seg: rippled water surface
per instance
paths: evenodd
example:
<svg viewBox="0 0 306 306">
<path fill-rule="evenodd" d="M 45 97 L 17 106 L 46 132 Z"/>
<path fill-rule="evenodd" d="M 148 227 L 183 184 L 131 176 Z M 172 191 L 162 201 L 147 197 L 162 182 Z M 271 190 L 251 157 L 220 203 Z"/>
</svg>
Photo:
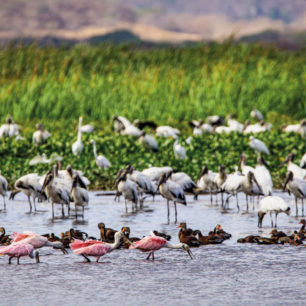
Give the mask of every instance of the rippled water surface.
<svg viewBox="0 0 306 306">
<path fill-rule="evenodd" d="M 221 224 L 226 231 L 232 233 L 232 238 L 219 245 L 204 246 L 192 250 L 195 258 L 191 260 L 183 250 L 164 249 L 156 252 L 154 262 L 145 260 L 146 255 L 136 250 L 117 250 L 101 258 L 101 263 L 82 263 L 82 259 L 74 254 L 64 255 L 56 250 L 45 248 L 41 250 L 41 264 L 34 264 L 30 258 L 21 258 L 21 265 L 7 265 L 8 259 L 5 255 L 0 257 L 1 288 L 0 305 L 128 305 L 182 305 L 243 304 L 259 305 L 263 304 L 306 305 L 306 273 L 305 262 L 306 248 L 292 246 L 241 244 L 236 243 L 238 238 L 252 234 L 268 235 L 271 230 L 269 216 L 265 217 L 262 230 L 258 231 L 256 208 L 246 213 L 243 206 L 238 214 L 232 201 L 231 205 L 232 209 L 225 213 L 220 211 L 219 207 L 210 205 L 209 196 L 200 196 L 196 203 L 188 196 L 188 206 L 178 205 L 178 222 L 186 221 L 189 228 L 199 229 L 205 234 L 217 224 Z M 153 229 L 166 232 L 172 235 L 172 242 L 178 242 L 176 225 L 173 223 L 174 211 L 171 205 L 171 223 L 166 225 L 166 202 L 158 196 L 155 202 L 145 201 L 144 210 L 134 214 L 125 214 L 124 202 L 114 202 L 112 196 L 97 197 L 95 192 L 91 192 L 89 209 L 85 211 L 85 222 L 77 222 L 73 219 L 56 219 L 53 223 L 50 217 L 50 204 L 38 204 L 41 211 L 35 214 L 25 214 L 29 207 L 22 193 L 8 203 L 6 212 L 0 212 L 1 224 L 8 232 L 30 230 L 41 234 L 53 232 L 58 235 L 72 227 L 85 231 L 90 235 L 98 237 L 97 222 L 103 222 L 109 227 L 120 229 L 124 224 L 131 227 L 131 237 L 147 235 Z M 278 219 L 278 227 L 288 233 L 298 228 L 298 219 L 293 216 L 295 211 L 292 205 L 292 216 L 281 214 Z M 292 201 L 287 195 L 281 194 L 288 201 Z M 239 201 L 244 204 L 244 196 Z M 60 215 L 59 207 L 56 213 Z"/>
</svg>

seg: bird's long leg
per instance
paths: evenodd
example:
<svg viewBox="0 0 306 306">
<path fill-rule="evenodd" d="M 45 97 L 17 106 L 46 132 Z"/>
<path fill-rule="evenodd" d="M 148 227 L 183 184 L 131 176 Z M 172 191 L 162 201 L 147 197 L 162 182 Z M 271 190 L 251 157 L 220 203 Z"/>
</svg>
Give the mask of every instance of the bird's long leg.
<svg viewBox="0 0 306 306">
<path fill-rule="evenodd" d="M 32 206 L 30 198 L 30 196 L 28 196 L 28 200 L 30 208 L 30 212 L 29 210 L 30 214 L 32 211 Z"/>
<path fill-rule="evenodd" d="M 169 200 L 167 200 L 167 213 L 168 223 L 169 225 L 170 217 L 170 213 L 169 204 Z"/>
<path fill-rule="evenodd" d="M 82 217 L 84 220 L 84 204 L 82 207 Z"/>
<path fill-rule="evenodd" d="M 154 253 L 153 251 L 152 254 L 152 260 L 155 260 Z"/>
<path fill-rule="evenodd" d="M 70 200 L 68 203 L 68 216 L 70 216 Z"/>
<path fill-rule="evenodd" d="M 146 260 L 150 260 L 149 259 L 152 254 L 152 252 L 150 252 L 146 259 Z"/>
<path fill-rule="evenodd" d="M 211 205 L 213 203 L 212 192 L 210 189 L 210 199 Z"/>
<path fill-rule="evenodd" d="M 127 202 L 125 198 L 125 204 L 126 214 L 128 210 L 127 209 Z"/>
<path fill-rule="evenodd" d="M 6 210 L 6 205 L 5 196 L 3 196 L 3 200 L 4 210 Z"/>
<path fill-rule="evenodd" d="M 247 210 L 248 212 L 248 195 L 246 193 L 246 198 Z"/>
<path fill-rule="evenodd" d="M 54 202 L 52 201 L 51 205 L 52 203 L 52 219 L 54 219 Z"/>
<path fill-rule="evenodd" d="M 176 201 L 174 201 L 175 213 L 175 223 L 177 223 L 177 210 Z"/>
<path fill-rule="evenodd" d="M 65 216 L 64 211 L 64 205 L 65 204 L 61 203 L 62 209 L 62 217 L 64 217 Z"/>
<path fill-rule="evenodd" d="M 271 226 L 273 229 L 273 221 L 272 216 L 272 212 L 270 212 Z"/>
<path fill-rule="evenodd" d="M 277 228 L 277 221 L 278 213 L 275 213 L 275 228 Z"/>
<path fill-rule="evenodd" d="M 17 259 L 17 263 L 19 266 L 20 263 L 19 262 L 20 256 L 18 256 Z"/>
<path fill-rule="evenodd" d="M 13 257 L 14 256 L 9 257 L 9 261 L 8 264 L 11 264 L 11 259 L 12 261 Z"/>
<path fill-rule="evenodd" d="M 224 206 L 224 199 L 223 190 L 221 193 L 221 203 L 223 209 Z"/>
<path fill-rule="evenodd" d="M 304 217 L 304 207 L 303 198 L 301 199 L 302 203 L 302 217 Z"/>
<path fill-rule="evenodd" d="M 81 254 L 85 259 L 84 263 L 85 262 L 91 262 L 91 261 L 86 255 L 82 254 Z"/>
<path fill-rule="evenodd" d="M 100 258 L 100 256 L 98 256 L 96 260 L 96 263 L 98 263 Z"/>
<path fill-rule="evenodd" d="M 297 203 L 298 205 L 297 200 L 297 198 L 295 197 L 296 213 L 296 216 L 298 216 L 298 208 Z"/>
<path fill-rule="evenodd" d="M 77 220 L 77 205 L 75 203 L 75 216 Z"/>
<path fill-rule="evenodd" d="M 238 201 L 238 193 L 236 193 L 236 203 L 238 211 L 239 213 L 240 209 Z"/>
<path fill-rule="evenodd" d="M 34 212 L 35 211 L 36 212 L 37 211 L 35 199 L 35 196 L 33 196 Z"/>
</svg>

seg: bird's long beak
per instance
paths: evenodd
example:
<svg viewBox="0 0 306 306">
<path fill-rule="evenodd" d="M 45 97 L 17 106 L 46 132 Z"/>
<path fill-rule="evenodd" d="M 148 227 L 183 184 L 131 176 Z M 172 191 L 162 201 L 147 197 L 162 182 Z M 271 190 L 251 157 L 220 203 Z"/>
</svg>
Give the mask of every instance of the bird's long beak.
<svg viewBox="0 0 306 306">
<path fill-rule="evenodd" d="M 279 169 L 284 166 L 284 164 L 288 162 L 288 156 L 280 165 L 278 168 Z"/>
<path fill-rule="evenodd" d="M 36 263 L 40 263 L 39 254 L 39 252 L 37 252 L 35 257 L 36 261 Z"/>
<path fill-rule="evenodd" d="M 188 254 L 192 260 L 194 258 L 193 254 L 190 249 L 191 248 L 187 248 L 185 249 Z"/>
<path fill-rule="evenodd" d="M 262 158 L 262 161 L 265 166 L 269 169 L 270 169 L 270 167 L 264 158 Z"/>
<path fill-rule="evenodd" d="M 124 234 L 124 236 L 126 239 L 127 243 L 128 243 L 134 247 L 135 249 L 136 247 L 133 242 L 131 242 Z"/>
<path fill-rule="evenodd" d="M 302 224 L 302 220 L 300 220 L 298 224 Z"/>
<path fill-rule="evenodd" d="M 283 188 L 283 192 L 285 192 L 286 188 L 287 185 L 289 181 L 289 177 L 288 177 L 285 182 Z"/>
<path fill-rule="evenodd" d="M 179 226 L 176 226 L 176 228 L 181 228 L 181 225 L 177 225 Z"/>
<path fill-rule="evenodd" d="M 254 176 L 254 180 L 260 192 L 262 193 L 262 189 L 258 182 L 257 181 L 255 177 Z"/>
</svg>

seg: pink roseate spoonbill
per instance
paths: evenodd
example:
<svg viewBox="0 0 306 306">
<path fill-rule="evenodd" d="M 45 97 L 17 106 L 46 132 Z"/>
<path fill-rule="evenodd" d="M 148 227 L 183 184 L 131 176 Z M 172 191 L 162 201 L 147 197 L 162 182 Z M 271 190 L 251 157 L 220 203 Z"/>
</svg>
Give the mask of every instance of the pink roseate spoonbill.
<svg viewBox="0 0 306 306">
<path fill-rule="evenodd" d="M 152 231 L 150 236 L 145 237 L 139 241 L 134 242 L 134 244 L 130 245 L 129 249 L 138 249 L 143 252 L 149 252 L 149 254 L 146 259 L 147 261 L 152 255 L 152 260 L 154 260 L 154 252 L 164 247 L 167 248 L 178 249 L 182 249 L 186 251 L 192 259 L 193 257 L 192 253 L 187 244 L 183 243 L 176 244 L 172 244 L 165 239 L 161 237 L 156 236 Z"/>
<path fill-rule="evenodd" d="M 17 264 L 19 264 L 19 261 L 20 257 L 25 256 L 29 256 L 30 258 L 34 258 L 36 259 L 36 263 L 39 263 L 39 253 L 31 244 L 20 242 L 22 243 L 13 243 L 8 246 L 0 247 L 0 255 L 8 255 L 9 257 L 9 264 L 11 264 L 11 262 L 12 258 L 16 257 L 17 259 Z"/>
<path fill-rule="evenodd" d="M 52 242 L 49 241 L 48 238 L 39 235 L 29 231 L 26 231 L 22 233 L 18 233 L 14 232 L 12 236 L 9 237 L 12 239 L 12 243 L 16 244 L 20 243 L 24 243 L 32 245 L 35 249 L 41 248 L 44 247 L 52 247 L 55 249 L 59 249 L 64 253 L 62 254 L 66 254 L 68 253 L 65 249 L 62 243 L 58 241 Z"/>
<path fill-rule="evenodd" d="M 97 258 L 95 262 L 99 262 L 100 257 L 106 255 L 106 254 L 111 252 L 115 249 L 116 249 L 120 246 L 120 242 L 123 237 L 125 237 L 123 233 L 124 232 L 116 232 L 114 236 L 114 243 L 107 243 L 99 241 L 93 240 L 84 241 L 76 239 L 72 244 L 71 242 L 70 247 L 76 255 L 80 255 L 84 257 L 85 258 L 85 262 L 90 262 L 90 259 L 86 256 L 92 256 Z M 132 244 L 128 239 L 127 240 L 128 243 Z"/>
</svg>

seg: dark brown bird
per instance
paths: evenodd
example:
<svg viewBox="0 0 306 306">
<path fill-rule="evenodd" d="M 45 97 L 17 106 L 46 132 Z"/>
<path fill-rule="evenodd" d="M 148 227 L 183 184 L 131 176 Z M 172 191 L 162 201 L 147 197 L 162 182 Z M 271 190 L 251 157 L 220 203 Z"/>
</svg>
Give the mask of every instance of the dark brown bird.
<svg viewBox="0 0 306 306">
<path fill-rule="evenodd" d="M 226 232 L 222 229 L 221 225 L 217 224 L 213 231 L 216 234 L 225 239 L 230 239 L 232 235 L 231 234 Z"/>
<path fill-rule="evenodd" d="M 306 220 L 305 219 L 301 219 L 299 223 L 300 224 L 302 224 L 301 229 L 300 227 L 299 233 L 306 234 L 306 229 L 305 228 L 306 224 Z"/>
<path fill-rule="evenodd" d="M 0 227 L 0 234 L 1 232 L 0 239 L 0 244 L 3 245 L 8 245 L 11 243 L 11 239 L 8 234 L 7 236 L 6 233 L 6 232 L 4 227 Z"/>
<path fill-rule="evenodd" d="M 198 247 L 202 244 L 201 243 L 196 237 L 192 235 L 193 233 L 192 229 L 187 229 L 187 227 L 186 223 L 181 223 L 176 227 L 179 228 L 180 228 L 179 235 L 178 233 L 179 241 L 182 243 L 184 243 L 191 247 Z"/>
<path fill-rule="evenodd" d="M 243 238 L 238 239 L 237 242 L 240 243 L 257 243 L 257 241 L 260 237 L 261 236 L 254 235 L 250 235 L 248 236 L 247 236 Z"/>
<path fill-rule="evenodd" d="M 256 239 L 257 244 L 278 244 L 278 240 L 276 239 L 269 238 L 265 237 L 260 237 Z"/>
<path fill-rule="evenodd" d="M 208 236 L 203 236 L 200 230 L 196 230 L 192 232 L 194 236 L 198 235 L 198 238 L 196 238 L 200 241 L 201 245 L 216 244 L 221 244 L 225 239 L 222 238 L 217 235 L 216 235 L 211 231 Z"/>
<path fill-rule="evenodd" d="M 125 236 L 123 237 L 122 246 L 123 248 L 128 249 L 131 244 L 131 242 L 135 242 L 141 240 L 141 238 L 135 237 L 130 237 L 130 228 L 128 227 L 122 227 L 121 231 L 123 232 Z"/>
<path fill-rule="evenodd" d="M 104 223 L 98 223 L 98 229 L 99 227 L 101 241 L 108 242 L 113 242 L 114 240 L 114 236 L 117 231 L 113 229 L 110 228 L 106 228 Z"/>
<path fill-rule="evenodd" d="M 278 240 L 283 237 L 287 237 L 287 236 L 284 232 L 280 231 L 277 231 L 277 229 L 273 229 L 270 233 L 271 234 L 271 238 L 274 239 Z"/>
</svg>

